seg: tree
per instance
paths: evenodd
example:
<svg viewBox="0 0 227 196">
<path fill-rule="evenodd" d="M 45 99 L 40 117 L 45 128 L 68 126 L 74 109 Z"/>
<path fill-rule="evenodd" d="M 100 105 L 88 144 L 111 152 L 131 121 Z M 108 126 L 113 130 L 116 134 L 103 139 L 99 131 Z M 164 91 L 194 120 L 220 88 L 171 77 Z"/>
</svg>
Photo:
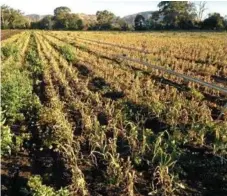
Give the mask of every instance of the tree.
<svg viewBox="0 0 227 196">
<path fill-rule="evenodd" d="M 159 10 L 159 14 L 162 14 L 163 16 L 163 21 L 164 25 L 168 28 L 179 28 L 179 25 L 183 23 L 185 21 L 192 21 L 189 23 L 193 23 L 195 19 L 196 15 L 195 4 L 190 2 L 184 1 L 162 1 L 158 4 Z"/>
<path fill-rule="evenodd" d="M 224 23 L 226 31 L 227 29 L 227 14 L 224 18 Z"/>
<path fill-rule="evenodd" d="M 1 8 L 1 28 L 4 29 L 9 27 L 9 22 L 10 8 L 8 6 L 4 5 L 2 5 Z"/>
<path fill-rule="evenodd" d="M 50 30 L 53 29 L 54 23 L 54 19 L 50 14 L 49 16 L 45 16 L 39 23 L 39 27 L 42 29 L 46 29 Z"/>
<path fill-rule="evenodd" d="M 135 30 L 145 30 L 146 28 L 145 18 L 141 15 L 137 15 L 135 18 L 134 22 L 135 24 Z"/>
<path fill-rule="evenodd" d="M 204 12 L 208 9 L 207 8 L 206 6 L 207 2 L 203 1 L 200 2 L 196 5 L 198 6 L 197 11 L 197 19 L 198 21 L 202 21 L 203 16 Z"/>
<path fill-rule="evenodd" d="M 66 26 L 67 29 L 72 30 L 81 30 L 83 27 L 83 21 L 81 20 L 77 14 L 67 14 L 65 18 Z"/>
<path fill-rule="evenodd" d="M 160 15 L 159 11 L 154 11 L 152 14 L 151 19 L 155 21 L 156 22 L 158 22 L 159 18 L 160 20 Z"/>
<path fill-rule="evenodd" d="M 111 26 L 113 27 L 110 27 L 114 30 L 118 30 L 119 31 L 121 30 L 126 31 L 131 29 L 129 24 L 123 19 L 119 17 L 115 17 L 112 22 Z"/>
<path fill-rule="evenodd" d="M 112 23 L 115 17 L 115 15 L 113 13 L 106 10 L 102 11 L 97 11 L 96 14 L 97 19 L 98 23 L 98 29 L 102 30 L 106 30 L 111 29 Z"/>
<path fill-rule="evenodd" d="M 67 14 L 71 12 L 71 9 L 67 7 L 61 6 L 62 7 L 58 7 L 54 9 L 54 15 L 57 16 L 64 14 Z"/>
<path fill-rule="evenodd" d="M 68 21 L 66 19 L 68 15 L 69 15 L 71 11 L 70 8 L 62 6 L 60 7 L 58 7 L 54 9 L 54 19 L 55 23 L 54 28 L 59 29 L 63 29 L 67 28 L 68 25 L 67 24 Z"/>
<path fill-rule="evenodd" d="M 209 14 L 209 17 L 203 21 L 202 27 L 205 29 L 215 30 L 219 30 L 224 29 L 225 23 L 224 18 L 219 14 L 221 13 L 212 13 L 214 14 Z"/>
<path fill-rule="evenodd" d="M 1 27 L 2 29 L 13 28 L 11 29 L 20 28 L 28 28 L 30 25 L 30 23 L 27 18 L 23 16 L 22 12 L 20 10 L 16 10 L 9 7 L 10 6 L 2 5 L 1 8 Z"/>
<path fill-rule="evenodd" d="M 162 29 L 163 27 L 161 18 L 162 16 L 159 11 L 154 11 L 152 14 L 152 15 L 146 22 L 148 26 L 149 29 Z"/>
</svg>

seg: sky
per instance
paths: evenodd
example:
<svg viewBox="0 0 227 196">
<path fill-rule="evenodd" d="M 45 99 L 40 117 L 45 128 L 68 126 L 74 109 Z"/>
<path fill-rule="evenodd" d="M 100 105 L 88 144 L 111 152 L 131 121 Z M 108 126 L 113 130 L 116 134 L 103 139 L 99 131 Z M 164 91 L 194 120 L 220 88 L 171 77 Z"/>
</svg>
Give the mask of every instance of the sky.
<svg viewBox="0 0 227 196">
<path fill-rule="evenodd" d="M 62 6 L 66 6 L 70 8 L 72 12 L 76 13 L 95 14 L 99 10 L 107 10 L 112 12 L 116 15 L 121 17 L 143 11 L 153 11 L 158 9 L 157 4 L 161 1 L 136 0 L 138 1 L 126 0 L 0 0 L 0 5 L 5 4 L 15 9 L 19 9 L 25 14 L 37 14 L 42 15 L 53 14 L 53 10 L 57 7 Z M 223 16 L 227 15 L 227 1 L 207 1 L 207 10 L 203 17 L 206 17 L 208 13 L 219 12 Z M 194 2 L 198 4 L 198 1 Z"/>
</svg>

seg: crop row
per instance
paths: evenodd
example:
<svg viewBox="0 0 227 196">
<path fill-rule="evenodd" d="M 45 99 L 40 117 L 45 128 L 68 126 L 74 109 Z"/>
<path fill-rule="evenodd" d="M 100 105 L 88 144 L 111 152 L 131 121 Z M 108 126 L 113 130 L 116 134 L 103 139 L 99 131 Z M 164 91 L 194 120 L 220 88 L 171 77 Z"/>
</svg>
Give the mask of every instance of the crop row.
<svg viewBox="0 0 227 196">
<path fill-rule="evenodd" d="M 139 94 L 140 90 L 149 91 L 156 89 L 156 85 L 151 86 L 149 85 L 147 89 L 142 86 L 133 85 L 133 91 L 130 89 L 131 85 L 129 85 L 128 79 L 132 78 L 133 81 L 136 85 L 136 76 L 135 71 L 118 65 L 111 60 L 102 58 L 91 53 L 80 47 L 74 47 L 75 53 L 77 56 L 77 63 L 72 63 L 73 66 L 77 67 L 81 64 L 85 66 L 84 70 L 91 70 L 100 78 L 102 78 L 117 91 L 114 98 L 110 98 L 114 100 L 121 98 L 120 94 L 126 96 L 122 100 L 126 100 L 131 102 L 133 106 L 144 105 L 143 103 L 150 104 L 150 106 L 156 109 L 163 102 L 168 106 L 164 112 L 159 113 L 153 109 L 150 113 L 140 116 L 141 110 L 137 111 L 136 117 L 132 115 L 131 119 L 136 118 L 136 124 L 149 129 L 149 119 L 151 124 L 155 124 L 155 120 L 147 118 L 148 116 L 155 119 L 157 117 L 172 127 L 170 128 L 165 127 L 165 129 L 171 129 L 176 135 L 181 134 L 182 131 L 188 134 L 186 134 L 177 139 L 180 140 L 185 139 L 184 143 L 190 144 L 195 147 L 197 145 L 206 147 L 210 146 L 211 147 L 217 139 L 222 142 L 226 141 L 224 137 L 220 138 L 219 136 L 223 134 L 224 135 L 226 123 L 219 124 L 212 122 L 212 118 L 205 115 L 204 109 L 206 108 L 207 101 L 201 101 L 199 97 L 187 101 L 184 93 L 180 94 L 177 92 L 175 88 L 159 86 L 157 84 L 157 94 L 164 93 L 166 89 L 168 93 L 159 95 L 162 99 L 158 101 L 156 96 L 153 103 L 146 94 Z M 53 37 L 47 35 L 43 36 L 56 50 L 61 51 L 61 47 L 65 45 L 65 43 Z M 216 138 L 209 145 L 206 141 L 210 131 L 214 133 Z M 148 76 L 142 75 L 138 81 L 144 82 L 145 78 L 151 80 Z M 168 96 L 173 88 L 176 94 L 174 96 Z M 177 126 L 179 122 L 183 122 L 186 120 L 185 125 L 187 126 Z M 199 113 L 197 119 L 194 115 L 196 110 Z M 136 112 L 135 107 L 133 109 L 131 112 Z M 184 106 L 188 103 L 188 109 Z M 193 131 L 195 135 L 190 135 Z M 135 137 L 131 141 L 136 141 Z M 161 87 L 165 89 L 160 91 Z M 194 103 L 196 107 L 192 107 Z M 208 107 L 206 111 L 210 111 Z M 122 106 L 123 103 L 118 103 Z M 178 114 L 180 110 L 182 113 Z M 180 117 L 182 114 L 182 120 Z M 155 128 L 155 126 L 151 128 Z"/>
<path fill-rule="evenodd" d="M 216 166 L 222 164 L 226 154 L 225 146 L 227 142 L 226 136 L 227 125 L 224 119 L 217 121 L 215 115 L 220 114 L 221 103 L 216 100 L 209 100 L 205 93 L 211 96 L 219 95 L 205 88 L 203 93 L 198 93 L 196 85 L 184 85 L 183 81 L 179 80 L 172 76 L 167 76 L 160 73 L 149 72 L 139 65 L 119 61 L 112 56 L 124 51 L 120 49 L 104 47 L 75 39 L 77 33 L 59 32 L 47 32 L 35 31 L 13 36 L 4 45 L 12 45 L 13 40 L 18 40 L 18 49 L 22 51 L 18 61 L 13 58 L 13 52 L 4 61 L 11 61 L 13 66 L 4 63 L 3 80 L 5 85 L 13 84 L 3 88 L 11 99 L 18 88 L 21 93 L 18 100 L 24 105 L 19 107 L 15 102 L 10 105 L 6 98 L 3 99 L 4 107 L 6 111 L 6 124 L 10 125 L 11 131 L 21 134 L 25 132 L 29 137 L 23 138 L 31 160 L 31 164 L 35 169 L 31 169 L 31 175 L 38 174 L 43 177 L 30 177 L 28 183 L 28 190 L 41 195 L 43 190 L 51 195 L 80 195 L 109 194 L 110 192 L 114 195 L 186 195 L 191 193 L 200 194 L 206 193 L 206 189 L 216 194 L 222 194 L 226 192 L 225 167 L 215 170 Z M 104 41 L 114 40 L 115 35 L 102 33 Z M 129 43 L 127 36 L 118 37 L 121 42 L 134 44 L 135 38 Z M 14 74 L 9 72 L 16 69 L 22 78 L 14 78 Z M 132 52 L 127 54 L 137 58 L 142 58 L 141 54 Z M 216 47 L 213 41 L 218 39 L 211 37 L 212 47 Z M 146 34 L 138 38 L 138 42 L 145 37 L 149 39 Z M 96 34 L 88 34 L 88 38 L 95 38 Z M 70 35 L 66 38 L 62 37 L 65 33 Z M 15 89 L 9 94 L 8 89 Z M 22 99 L 25 94 L 28 100 Z M 187 38 L 185 42 L 189 42 L 191 38 Z M 183 43 L 180 37 L 179 44 Z M 165 44 L 170 43 L 164 39 Z M 20 87 L 20 83 L 26 85 Z"/>
<path fill-rule="evenodd" d="M 129 57 L 137 58 L 155 65 L 162 66 L 166 68 L 171 68 L 177 72 L 181 73 L 198 78 L 206 82 L 216 84 L 217 86 L 226 87 L 225 66 L 221 67 L 216 65 L 211 65 L 211 67 L 206 64 L 200 65 L 197 63 L 189 61 L 185 61 L 180 59 L 175 59 L 167 55 L 163 56 L 154 56 L 150 58 L 148 54 L 144 55 L 139 52 L 125 51 L 124 49 L 120 49 L 115 47 L 99 45 L 99 44 L 92 42 L 87 43 L 77 39 L 68 37 L 65 39 L 59 36 L 55 38 L 57 38 L 68 43 L 76 45 L 82 48 L 86 48 L 88 50 L 101 56 L 114 59 L 115 58 L 123 53 Z M 210 91 L 207 89 L 209 93 L 219 96 L 218 91 Z M 194 87 L 198 88 L 202 90 L 197 84 L 190 84 L 189 87 Z M 174 77 L 174 81 L 179 82 L 177 83 L 182 83 L 182 80 Z M 139 68 L 143 70 L 150 69 L 148 68 L 139 66 Z M 148 71 L 155 72 L 152 69 Z M 168 79 L 172 77 L 167 76 Z"/>
<path fill-rule="evenodd" d="M 87 40 L 102 40 L 108 43 L 119 44 L 123 46 L 128 46 L 132 48 L 139 48 L 146 52 L 146 58 L 154 62 L 156 61 L 165 60 L 164 63 L 169 64 L 169 66 L 173 66 L 176 62 L 176 61 L 180 64 L 183 64 L 182 67 L 173 67 L 180 69 L 187 69 L 194 68 L 196 66 L 202 70 L 200 71 L 205 71 L 205 68 L 209 69 L 210 68 L 214 69 L 218 66 L 220 71 L 221 68 L 225 67 L 226 63 L 226 51 L 225 38 L 223 34 L 218 40 L 216 35 L 216 39 L 212 40 L 212 34 L 207 36 L 207 38 L 202 38 L 195 34 L 195 37 L 184 37 L 180 34 L 176 35 L 171 38 L 152 36 L 152 34 L 145 36 L 137 34 L 112 34 L 109 38 L 103 34 L 103 38 L 95 33 L 86 33 L 82 34 L 72 33 L 67 33 L 67 37 L 79 41 L 85 41 L 90 43 L 92 42 Z M 65 33 L 59 32 L 54 32 L 51 34 L 60 35 Z M 139 46 L 141 42 L 145 46 Z M 204 69 L 202 65 L 206 65 Z M 128 51 L 128 53 L 135 51 Z M 111 49 L 111 45 L 109 48 Z M 145 58 L 145 56 L 141 57 Z"/>
</svg>

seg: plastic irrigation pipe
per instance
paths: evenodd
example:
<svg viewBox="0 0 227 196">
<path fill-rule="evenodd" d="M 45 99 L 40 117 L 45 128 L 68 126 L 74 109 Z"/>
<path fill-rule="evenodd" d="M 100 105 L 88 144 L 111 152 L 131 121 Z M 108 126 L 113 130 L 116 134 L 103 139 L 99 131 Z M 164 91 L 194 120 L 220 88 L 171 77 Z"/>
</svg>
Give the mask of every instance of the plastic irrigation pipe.
<svg viewBox="0 0 227 196">
<path fill-rule="evenodd" d="M 123 46 L 121 45 L 115 44 L 104 42 L 99 41 L 95 40 L 82 38 L 80 37 L 76 37 L 76 39 L 79 39 L 87 41 L 94 42 L 100 44 L 106 45 L 113 46 L 129 50 L 133 50 L 139 52 L 146 53 L 144 54 L 149 54 L 152 53 L 146 50 L 136 48 Z"/>
<path fill-rule="evenodd" d="M 138 59 L 134 59 L 127 57 L 126 57 L 122 55 L 119 55 L 115 57 L 118 58 L 119 58 L 133 62 L 135 62 L 146 66 L 155 69 L 160 70 L 167 73 L 171 74 L 184 79 L 190 81 L 194 82 L 207 87 L 210 88 L 217 90 L 227 95 L 227 88 L 222 87 L 209 83 L 203 81 L 196 78 L 191 77 L 183 74 L 178 73 L 170 69 L 167 69 L 160 66 L 152 65 L 146 62 L 139 61 Z M 76 37 L 76 39 L 80 39 L 83 40 L 97 43 L 107 45 L 114 46 L 126 49 L 133 50 L 140 52 L 141 52 L 149 54 L 149 51 L 141 50 L 143 49 L 138 49 L 130 47 L 127 47 L 115 44 L 103 42 L 98 41 L 90 39 L 80 38 L 81 37 Z"/>
<path fill-rule="evenodd" d="M 176 72 L 170 69 L 167 69 L 163 67 L 149 64 L 150 63 L 140 61 L 140 60 L 127 57 L 126 57 L 122 55 L 117 55 L 116 58 L 120 58 L 129 61 L 144 65 L 150 68 L 159 70 L 176 76 L 184 79 L 190 81 L 194 82 L 207 87 L 217 90 L 227 95 L 227 88 L 222 87 L 206 82 L 203 81 L 199 79 L 195 78 L 179 73 Z"/>
</svg>

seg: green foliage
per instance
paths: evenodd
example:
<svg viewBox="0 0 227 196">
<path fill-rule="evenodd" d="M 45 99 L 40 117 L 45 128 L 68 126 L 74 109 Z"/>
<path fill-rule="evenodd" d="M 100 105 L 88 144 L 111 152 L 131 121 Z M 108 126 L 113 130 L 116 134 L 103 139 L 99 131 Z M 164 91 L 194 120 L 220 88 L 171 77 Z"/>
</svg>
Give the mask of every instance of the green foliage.
<svg viewBox="0 0 227 196">
<path fill-rule="evenodd" d="M 1 130 L 1 156 L 2 156 L 6 155 L 11 154 L 11 149 L 13 144 L 12 141 L 13 134 L 12 134 L 9 126 L 5 125 L 5 118 L 4 120 L 2 115 L 1 118 L 0 126 Z"/>
<path fill-rule="evenodd" d="M 83 27 L 83 22 L 79 17 L 77 14 L 67 14 L 66 16 L 65 23 L 66 23 L 65 27 L 70 30 L 81 30 Z"/>
<path fill-rule="evenodd" d="M 15 10 L 5 5 L 1 5 L 1 29 L 31 28 L 48 29 L 48 30 L 55 29 L 80 30 L 84 29 L 95 30 L 122 30 L 124 31 L 129 30 L 133 30 L 133 25 L 127 22 L 122 18 L 117 17 L 112 13 L 106 10 L 101 11 L 97 11 L 96 18 L 88 16 L 84 17 L 80 17 L 80 14 L 71 13 L 71 9 L 67 7 L 62 6 L 54 9 L 54 16 L 49 15 L 44 17 L 42 20 L 38 21 L 37 20 L 30 22 L 22 13 L 20 10 Z M 135 30 L 142 30 L 155 29 L 159 30 L 164 29 L 199 29 L 201 28 L 215 30 L 220 30 L 227 29 L 227 20 L 225 19 L 218 13 L 211 14 L 209 17 L 202 22 L 202 16 L 205 9 L 205 3 L 203 2 L 200 3 L 200 9 L 196 11 L 195 3 L 188 1 L 162 1 L 158 4 L 159 10 L 153 12 L 151 17 L 145 20 L 143 15 L 138 15 L 134 21 Z"/>
<path fill-rule="evenodd" d="M 135 30 L 145 30 L 146 29 L 145 18 L 141 15 L 137 15 L 135 18 L 134 22 L 135 24 Z"/>
<path fill-rule="evenodd" d="M 163 132 L 156 138 L 155 139 L 153 155 L 152 162 L 157 163 L 163 166 L 171 167 L 176 162 L 176 158 L 179 158 L 180 152 L 179 154 L 179 150 L 177 147 L 176 141 L 171 137 L 167 131 L 166 131 L 164 132 Z M 168 141 L 164 139 L 164 135 L 165 133 L 168 137 Z"/>
<path fill-rule="evenodd" d="M 31 81 L 29 78 L 29 74 L 25 71 L 19 71 L 19 70 L 8 67 L 6 68 L 10 70 L 4 70 L 5 72 L 2 77 L 2 94 L 1 92 L 2 106 L 3 108 L 6 112 L 7 122 L 10 118 L 12 122 L 16 120 L 20 120 L 24 118 L 23 117 L 22 110 L 27 107 L 32 96 L 32 86 Z"/>
<path fill-rule="evenodd" d="M 112 25 L 112 29 L 115 30 L 119 30 L 117 31 L 123 30 L 121 31 L 126 31 L 131 29 L 132 31 L 132 26 L 131 26 L 123 19 L 119 17 L 116 17 L 114 20 L 113 24 Z"/>
<path fill-rule="evenodd" d="M 29 22 L 25 16 L 24 17 L 20 10 L 16 10 L 5 5 L 2 5 L 1 8 L 1 28 L 4 29 L 9 29 L 7 28 L 13 29 L 24 28 L 28 28 L 29 26 Z"/>
<path fill-rule="evenodd" d="M 30 64 L 29 69 L 33 74 L 34 77 L 35 75 L 35 77 L 42 73 L 43 72 L 42 63 L 39 57 L 38 56 L 37 51 L 33 49 L 34 50 L 29 50 L 28 54 L 27 52 L 27 56 L 26 58 L 29 63 L 30 61 L 31 66 Z"/>
<path fill-rule="evenodd" d="M 5 46 L 1 48 L 1 54 L 3 59 L 8 58 L 10 56 L 14 56 L 12 57 L 17 58 L 18 56 L 18 51 L 19 53 L 18 47 L 14 44 L 9 44 L 5 45 Z"/>
<path fill-rule="evenodd" d="M 70 13 L 71 12 L 70 8 L 62 6 L 60 7 L 55 8 L 54 13 L 55 16 L 58 16 L 63 14 Z"/>
<path fill-rule="evenodd" d="M 115 15 L 113 13 L 106 10 L 102 11 L 97 11 L 96 15 L 98 23 L 98 27 L 100 30 L 104 30 L 111 29 L 111 26 L 115 17 Z"/>
<path fill-rule="evenodd" d="M 161 1 L 158 5 L 159 9 L 159 13 L 164 16 L 163 21 L 163 22 L 167 29 L 168 28 L 186 28 L 191 26 L 186 26 L 192 24 L 196 17 L 195 8 L 195 4 L 190 2 L 184 1 Z M 188 24 L 185 23 L 187 22 Z"/>
<path fill-rule="evenodd" d="M 224 18 L 218 13 L 212 13 L 214 14 L 210 14 L 208 18 L 204 20 L 202 25 L 204 29 L 219 30 L 224 29 L 225 23 Z"/>
<path fill-rule="evenodd" d="M 82 29 L 84 25 L 82 19 L 76 14 L 66 13 L 63 15 L 60 16 L 62 17 L 56 17 L 55 20 L 55 28 L 57 29 L 61 29 L 76 30 L 80 30 Z"/>
<path fill-rule="evenodd" d="M 54 18 L 51 16 L 46 16 L 40 21 L 39 22 L 39 27 L 42 29 L 46 29 L 50 30 L 54 28 L 53 27 L 55 23 Z"/>
<path fill-rule="evenodd" d="M 200 100 L 204 99 L 204 95 L 200 92 L 198 91 L 194 88 L 192 88 L 191 91 L 192 95 L 195 99 Z"/>
<path fill-rule="evenodd" d="M 26 134 L 24 133 L 19 136 L 14 135 L 11 131 L 10 127 L 7 125 L 5 125 L 5 120 L 3 116 L 0 117 L 2 118 L 0 123 L 1 133 L 1 156 L 3 156 L 10 155 L 12 152 L 17 153 L 21 148 L 23 144 L 24 139 L 28 139 L 29 138 L 29 134 Z M 1 115 L 3 115 L 2 113 Z"/>
<path fill-rule="evenodd" d="M 154 172 L 153 187 L 157 187 L 152 189 L 164 193 L 163 195 L 173 195 L 174 189 L 174 184 L 176 176 L 175 176 L 173 172 L 175 164 L 180 157 L 181 151 L 180 151 L 174 138 L 166 131 L 165 131 L 156 136 L 153 145 L 153 153 L 152 162 L 156 167 L 155 171 Z M 166 139 L 164 138 L 167 137 Z"/>
<path fill-rule="evenodd" d="M 48 186 L 42 184 L 42 178 L 40 176 L 36 175 L 37 176 L 30 177 L 29 182 L 28 180 L 28 185 L 30 189 L 33 196 L 69 196 L 69 191 L 67 189 L 63 188 L 57 191 L 55 191 L 52 187 Z"/>
<path fill-rule="evenodd" d="M 40 64 L 40 59 L 38 57 L 37 51 L 33 50 L 29 50 L 27 54 L 27 60 L 35 64 Z"/>
<path fill-rule="evenodd" d="M 59 29 L 77 30 L 81 30 L 83 27 L 83 22 L 81 18 L 76 14 L 72 13 L 69 13 L 72 11 L 67 7 L 59 7 L 55 9 L 54 12 L 55 17 L 52 20 L 54 19 L 54 28 Z M 50 20 L 51 19 L 47 20 L 50 21 Z M 47 23 L 50 24 L 50 23 L 51 22 Z M 51 27 L 52 28 L 53 24 Z M 49 26 L 50 28 L 50 25 Z"/>
<path fill-rule="evenodd" d="M 69 45 L 62 45 L 64 46 L 60 46 L 60 51 L 67 61 L 72 62 L 74 62 L 76 59 L 76 57 L 72 47 Z"/>
</svg>

